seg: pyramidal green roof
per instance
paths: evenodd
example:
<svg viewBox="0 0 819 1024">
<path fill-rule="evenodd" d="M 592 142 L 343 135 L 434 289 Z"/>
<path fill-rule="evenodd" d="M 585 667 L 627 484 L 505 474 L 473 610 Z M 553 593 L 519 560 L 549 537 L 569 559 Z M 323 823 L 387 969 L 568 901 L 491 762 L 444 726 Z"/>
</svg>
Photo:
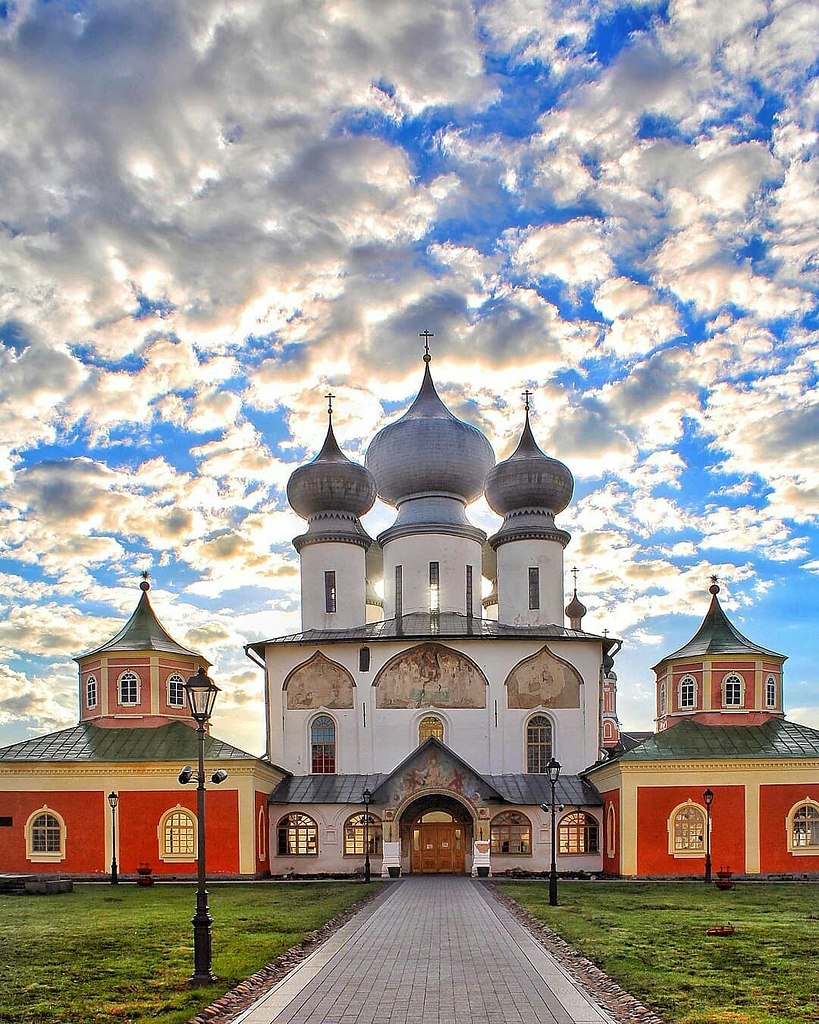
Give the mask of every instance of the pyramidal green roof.
<svg viewBox="0 0 819 1024">
<path fill-rule="evenodd" d="M 616 759 L 623 762 L 648 761 L 661 761 L 750 758 L 768 759 L 819 758 L 819 730 L 782 719 L 772 719 L 761 725 L 737 725 L 727 726 L 707 725 L 686 719 L 673 726 L 657 733 L 634 748 L 623 753 Z"/>
<path fill-rule="evenodd" d="M 16 743 L 0 749 L 0 762 L 21 761 L 99 762 L 195 761 L 198 756 L 198 734 L 196 729 L 179 721 L 155 727 L 102 728 L 91 723 L 82 723 L 74 727 Z M 211 760 L 262 759 L 213 736 L 205 736 L 205 758 Z"/>
<path fill-rule="evenodd" d="M 723 611 L 716 593 L 712 591 L 712 599 L 708 610 L 699 628 L 692 638 L 678 650 L 665 656 L 654 666 L 655 670 L 669 660 L 686 657 L 699 657 L 716 654 L 736 654 L 765 655 L 784 660 L 785 656 L 755 644 L 739 632 Z"/>
<path fill-rule="evenodd" d="M 159 621 L 149 601 L 147 589 L 143 589 L 140 599 L 132 615 L 119 632 L 102 645 L 77 656 L 74 660 L 99 654 L 120 651 L 134 651 L 151 650 L 165 653 L 178 654 L 199 659 L 208 667 L 211 663 L 198 652 L 185 648 L 173 639 Z"/>
</svg>

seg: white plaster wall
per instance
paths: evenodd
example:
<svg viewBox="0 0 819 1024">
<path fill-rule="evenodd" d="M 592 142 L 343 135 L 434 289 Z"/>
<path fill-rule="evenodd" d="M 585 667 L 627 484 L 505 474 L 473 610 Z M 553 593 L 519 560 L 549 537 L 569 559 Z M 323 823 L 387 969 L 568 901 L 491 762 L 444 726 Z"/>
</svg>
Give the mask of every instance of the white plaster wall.
<svg viewBox="0 0 819 1024">
<path fill-rule="evenodd" d="M 445 722 L 445 743 L 483 774 L 523 773 L 525 769 L 525 727 L 529 717 L 539 710 L 506 709 L 505 681 L 510 670 L 520 661 L 541 649 L 545 642 L 532 640 L 471 640 L 443 641 L 444 645 L 471 657 L 488 679 L 486 708 L 479 709 L 377 709 L 372 683 L 382 666 L 398 653 L 416 645 L 420 640 L 370 643 L 370 671 L 359 672 L 359 641 L 319 645 L 268 645 L 267 652 L 268 677 L 270 681 L 270 747 L 272 760 L 298 775 L 309 773 L 308 742 L 309 721 L 324 710 L 286 711 L 282 684 L 289 671 L 321 650 L 326 657 L 348 668 L 355 682 L 353 710 L 327 710 L 337 723 L 338 773 L 389 772 L 418 745 L 418 723 L 425 714 L 438 714 Z M 553 723 L 554 750 L 566 773 L 575 774 L 597 759 L 599 677 L 601 644 L 595 641 L 547 641 L 548 650 L 575 666 L 585 681 L 580 690 L 580 709 L 546 709 Z"/>
<path fill-rule="evenodd" d="M 497 547 L 498 593 L 498 620 L 513 625 L 523 625 L 564 624 L 564 607 L 563 546 L 557 541 L 528 539 L 508 542 Z M 529 609 L 529 576 L 528 571 L 531 566 L 540 569 L 540 609 Z"/>
<path fill-rule="evenodd" d="M 383 549 L 385 618 L 395 617 L 395 567 L 401 564 L 403 580 L 403 614 L 430 610 L 429 565 L 430 561 L 438 561 L 440 583 L 439 610 L 466 613 L 466 565 L 472 565 L 473 582 L 472 615 L 481 615 L 481 544 L 467 538 L 442 534 L 425 533 L 399 538 L 386 544 Z"/>
<path fill-rule="evenodd" d="M 357 626 L 365 622 L 365 550 L 360 545 L 334 542 L 307 544 L 300 553 L 302 629 L 341 629 Z M 325 612 L 325 571 L 331 570 L 336 572 L 337 611 L 332 613 Z"/>
</svg>

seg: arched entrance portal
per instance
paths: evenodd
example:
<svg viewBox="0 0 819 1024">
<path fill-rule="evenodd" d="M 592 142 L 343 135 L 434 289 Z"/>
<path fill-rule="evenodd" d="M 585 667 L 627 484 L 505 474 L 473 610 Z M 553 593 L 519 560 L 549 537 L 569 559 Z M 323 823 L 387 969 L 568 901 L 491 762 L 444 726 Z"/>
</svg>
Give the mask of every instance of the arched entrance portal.
<svg viewBox="0 0 819 1024">
<path fill-rule="evenodd" d="M 414 874 L 464 874 L 471 865 L 471 856 L 473 832 L 473 819 L 468 809 L 455 798 L 441 794 L 429 794 L 415 800 L 405 809 L 400 821 L 402 860 L 405 865 L 409 862 L 409 871 Z"/>
</svg>

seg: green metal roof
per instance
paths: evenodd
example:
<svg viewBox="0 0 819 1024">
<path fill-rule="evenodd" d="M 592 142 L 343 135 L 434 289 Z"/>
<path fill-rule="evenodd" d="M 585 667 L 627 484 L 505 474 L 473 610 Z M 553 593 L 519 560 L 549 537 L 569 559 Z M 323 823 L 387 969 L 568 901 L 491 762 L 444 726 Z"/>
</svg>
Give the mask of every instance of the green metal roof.
<svg viewBox="0 0 819 1024">
<path fill-rule="evenodd" d="M 719 758 L 732 759 L 736 758 L 783 759 L 819 758 L 819 730 L 782 719 L 772 719 L 763 725 L 708 726 L 688 719 L 658 733 L 632 749 L 621 754 L 615 759 L 622 762 L 651 761 L 700 760 Z"/>
<path fill-rule="evenodd" d="M 90 723 L 82 723 L 74 727 L 0 748 L 0 761 L 119 762 L 168 761 L 193 762 L 198 756 L 198 737 L 195 729 L 180 721 L 154 727 L 102 728 Z M 207 760 L 262 759 L 212 736 L 205 736 L 205 756 Z"/>
<path fill-rule="evenodd" d="M 176 642 L 168 633 L 157 618 L 148 599 L 147 590 L 143 590 L 135 611 L 120 631 L 104 644 L 77 656 L 74 660 L 99 654 L 120 651 L 135 651 L 152 650 L 165 653 L 178 654 L 199 659 L 209 667 L 211 663 L 200 654 L 184 647 Z"/>
<path fill-rule="evenodd" d="M 720 604 L 716 593 L 714 593 L 708 610 L 697 632 L 683 647 L 661 659 L 654 668 L 656 669 L 671 659 L 719 654 L 741 654 L 769 656 L 784 660 L 784 656 L 760 646 L 749 640 L 736 629 L 727 617 Z"/>
</svg>

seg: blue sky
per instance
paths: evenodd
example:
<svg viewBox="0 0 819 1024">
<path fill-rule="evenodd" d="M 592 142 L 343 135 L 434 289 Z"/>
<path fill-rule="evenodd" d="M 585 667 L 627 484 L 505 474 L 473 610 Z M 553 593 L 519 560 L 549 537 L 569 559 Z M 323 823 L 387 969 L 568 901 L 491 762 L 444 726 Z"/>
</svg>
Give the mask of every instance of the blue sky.
<svg viewBox="0 0 819 1024">
<path fill-rule="evenodd" d="M 482 428 L 503 458 L 520 428 L 522 388 L 534 389 L 534 429 L 542 448 L 571 466 L 576 498 L 559 523 L 573 533 L 566 566 L 578 565 L 587 628 L 621 635 L 620 712 L 627 728 L 651 727 L 652 664 L 692 634 L 707 605 L 708 576 L 719 574 L 729 615 L 753 640 L 788 654 L 785 703 L 794 718 L 819 727 L 814 625 L 818 590 L 816 354 L 819 194 L 818 6 L 810 0 L 622 4 L 517 0 L 417 2 L 77 3 L 0 2 L 0 743 L 71 724 L 77 719 L 74 654 L 110 636 L 136 603 L 139 570 L 152 571 L 154 607 L 177 638 L 208 653 L 222 688 L 216 731 L 253 750 L 261 749 L 261 679 L 241 645 L 298 628 L 296 556 L 289 541 L 302 527 L 283 496 L 288 475 L 322 443 L 326 390 L 333 387 L 338 438 L 355 458 L 380 426 L 413 397 L 421 377 L 419 330 L 434 331 L 434 377 L 450 408 Z M 490 531 L 498 521 L 480 501 L 469 514 Z M 390 520 L 383 505 L 364 521 L 372 535 Z"/>
</svg>

